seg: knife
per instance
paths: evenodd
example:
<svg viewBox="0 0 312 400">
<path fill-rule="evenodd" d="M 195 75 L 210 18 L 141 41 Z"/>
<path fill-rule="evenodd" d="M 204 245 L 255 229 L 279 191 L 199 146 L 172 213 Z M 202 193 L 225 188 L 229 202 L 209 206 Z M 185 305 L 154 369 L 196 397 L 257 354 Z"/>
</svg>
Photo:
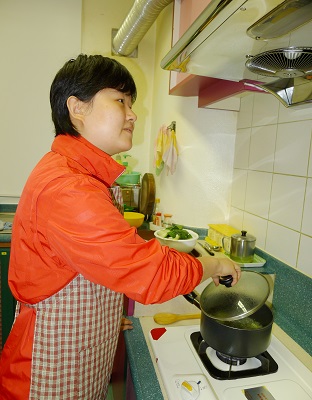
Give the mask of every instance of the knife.
<svg viewBox="0 0 312 400">
<path fill-rule="evenodd" d="M 216 254 L 212 251 L 211 251 L 210 247 L 205 241 L 204 243 L 198 242 L 211 256 L 213 256 Z"/>
</svg>

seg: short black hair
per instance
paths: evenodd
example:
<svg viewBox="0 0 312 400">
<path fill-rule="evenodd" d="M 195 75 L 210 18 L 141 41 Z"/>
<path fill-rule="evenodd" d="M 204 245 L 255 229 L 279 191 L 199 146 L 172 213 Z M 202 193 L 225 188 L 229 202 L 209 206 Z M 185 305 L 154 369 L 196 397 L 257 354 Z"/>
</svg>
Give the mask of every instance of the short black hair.
<svg viewBox="0 0 312 400">
<path fill-rule="evenodd" d="M 114 59 L 98 55 L 90 55 L 80 54 L 76 59 L 72 59 L 66 62 L 56 75 L 52 83 L 50 91 L 50 102 L 52 114 L 52 118 L 55 129 L 55 136 L 62 134 L 68 134 L 74 136 L 80 136 L 70 118 L 67 106 L 67 100 L 70 96 L 74 96 L 84 102 L 89 102 L 101 90 L 107 88 L 115 89 L 131 96 L 132 104 L 136 100 L 137 92 L 134 80 L 127 68 Z"/>
</svg>

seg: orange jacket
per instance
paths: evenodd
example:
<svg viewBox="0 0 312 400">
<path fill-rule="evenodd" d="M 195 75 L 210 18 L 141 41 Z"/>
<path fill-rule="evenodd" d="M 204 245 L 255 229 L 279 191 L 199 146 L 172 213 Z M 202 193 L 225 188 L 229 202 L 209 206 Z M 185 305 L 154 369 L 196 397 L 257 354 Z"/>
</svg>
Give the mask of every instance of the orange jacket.
<svg viewBox="0 0 312 400">
<path fill-rule="evenodd" d="M 35 304 L 51 296 L 63 288 L 80 273 L 88 280 L 125 294 L 130 298 L 143 304 L 160 303 L 189 292 L 200 282 L 202 275 L 202 267 L 200 262 L 192 257 L 160 245 L 156 238 L 147 242 L 138 235 L 135 228 L 130 227 L 113 204 L 108 189 L 124 169 L 109 156 L 82 138 L 60 135 L 55 138 L 50 152 L 45 155 L 32 172 L 25 186 L 14 218 L 9 273 L 9 284 L 15 298 L 22 303 Z M 10 347 L 3 351 L 0 367 L 0 394 L 3 382 L 10 382 L 10 371 L 5 366 L 18 364 L 26 378 L 30 376 L 31 354 L 31 338 L 33 334 L 34 320 L 31 309 L 24 308 L 24 312 L 19 315 L 9 338 Z"/>
</svg>

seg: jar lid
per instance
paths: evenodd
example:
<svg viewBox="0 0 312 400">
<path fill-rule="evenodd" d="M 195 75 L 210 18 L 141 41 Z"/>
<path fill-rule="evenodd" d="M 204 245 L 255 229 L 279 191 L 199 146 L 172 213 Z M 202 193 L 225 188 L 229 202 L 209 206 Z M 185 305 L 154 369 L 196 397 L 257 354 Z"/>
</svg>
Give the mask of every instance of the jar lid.
<svg viewBox="0 0 312 400">
<path fill-rule="evenodd" d="M 242 271 L 240 279 L 237 284 L 232 287 L 227 287 L 221 284 L 217 286 L 212 282 L 204 289 L 200 297 L 200 303 L 202 312 L 209 317 L 222 321 L 229 321 L 238 320 L 246 317 L 254 313 L 264 304 L 268 297 L 270 290 L 268 282 L 262 274 L 251 271 Z"/>
</svg>

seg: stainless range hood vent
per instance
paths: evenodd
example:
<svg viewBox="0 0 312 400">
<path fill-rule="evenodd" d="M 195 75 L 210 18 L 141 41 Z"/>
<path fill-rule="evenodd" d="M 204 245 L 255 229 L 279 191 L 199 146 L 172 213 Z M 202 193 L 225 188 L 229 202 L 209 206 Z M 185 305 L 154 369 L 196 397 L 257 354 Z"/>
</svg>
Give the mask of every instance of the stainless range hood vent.
<svg viewBox="0 0 312 400">
<path fill-rule="evenodd" d="M 251 37 L 258 40 L 267 40 L 285 35 L 303 25 L 311 20 L 312 8 L 312 4 L 311 0 L 285 0 L 278 6 L 255 23 L 247 30 L 247 34 Z"/>
<path fill-rule="evenodd" d="M 277 49 L 261 53 L 248 59 L 245 66 L 252 72 L 264 76 L 284 78 L 288 78 L 308 75 L 312 74 L 312 48 L 294 47 Z"/>
<path fill-rule="evenodd" d="M 289 47 L 291 48 L 277 49 L 261 53 L 249 59 L 246 63 L 246 67 L 252 72 L 264 76 L 282 78 L 266 84 L 254 84 L 259 87 L 272 94 L 280 100 L 284 106 L 289 107 L 312 102 L 312 48 L 296 47 Z"/>
<path fill-rule="evenodd" d="M 286 107 L 290 107 L 312 103 L 312 81 L 307 77 L 297 77 L 293 78 L 289 78 L 279 79 L 273 82 L 266 84 L 259 84 L 254 85 L 261 88 L 267 92 L 273 95 Z"/>
</svg>

